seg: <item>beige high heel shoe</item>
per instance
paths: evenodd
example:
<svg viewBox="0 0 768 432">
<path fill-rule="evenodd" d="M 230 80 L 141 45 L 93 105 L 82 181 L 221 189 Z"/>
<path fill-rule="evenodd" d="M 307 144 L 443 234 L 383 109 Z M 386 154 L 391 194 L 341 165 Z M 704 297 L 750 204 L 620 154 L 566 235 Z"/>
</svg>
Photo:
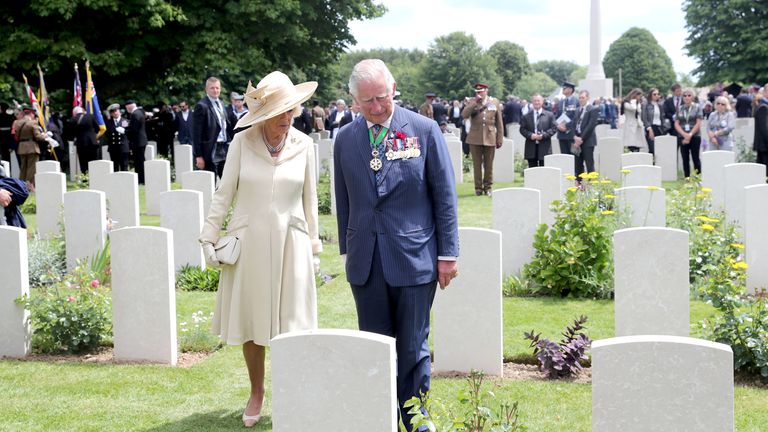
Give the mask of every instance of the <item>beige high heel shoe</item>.
<svg viewBox="0 0 768 432">
<path fill-rule="evenodd" d="M 256 423 L 258 423 L 261 417 L 260 413 L 254 416 L 250 416 L 246 415 L 245 410 L 242 416 L 242 420 L 244 425 L 244 427 L 249 428 L 253 427 Z M 250 397 L 249 400 L 247 404 L 246 405 L 246 409 L 247 409 L 250 402 Z"/>
</svg>

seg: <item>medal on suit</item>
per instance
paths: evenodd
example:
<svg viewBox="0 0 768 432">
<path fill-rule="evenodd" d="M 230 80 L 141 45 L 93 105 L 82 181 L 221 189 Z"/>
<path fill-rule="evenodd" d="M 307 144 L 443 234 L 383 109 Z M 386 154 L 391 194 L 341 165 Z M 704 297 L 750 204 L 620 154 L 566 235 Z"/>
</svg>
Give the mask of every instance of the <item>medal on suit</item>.
<svg viewBox="0 0 768 432">
<path fill-rule="evenodd" d="M 372 149 L 371 153 L 372 157 L 371 161 L 369 163 L 370 168 L 377 173 L 381 169 L 383 165 L 382 161 L 379 157 L 381 154 L 380 147 L 382 147 L 382 142 L 386 136 L 389 129 L 385 127 L 381 127 L 381 129 L 375 138 L 374 137 L 371 128 L 368 129 L 369 138 Z"/>
</svg>

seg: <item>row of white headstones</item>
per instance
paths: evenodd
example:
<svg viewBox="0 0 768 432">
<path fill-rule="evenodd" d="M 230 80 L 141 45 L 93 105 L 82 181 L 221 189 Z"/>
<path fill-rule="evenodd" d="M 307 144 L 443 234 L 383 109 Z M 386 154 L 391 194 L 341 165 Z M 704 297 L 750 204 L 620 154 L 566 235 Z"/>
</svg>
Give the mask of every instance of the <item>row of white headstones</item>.
<svg viewBox="0 0 768 432">
<path fill-rule="evenodd" d="M 721 375 L 725 372 L 731 377 L 730 349 L 696 340 L 688 340 L 688 276 L 687 233 L 663 228 L 637 228 L 617 232 L 615 237 L 616 281 L 616 340 L 598 341 L 593 345 L 593 422 L 597 431 L 602 419 L 608 419 L 609 427 L 600 430 L 635 430 L 616 422 L 645 405 L 657 397 L 649 393 L 639 398 L 627 396 L 621 389 L 629 378 L 637 378 L 640 384 L 650 382 L 648 374 L 628 377 L 617 367 L 600 368 L 601 358 L 605 358 L 611 365 L 612 354 L 620 364 L 636 364 L 634 358 L 645 358 L 652 353 L 651 359 L 640 363 L 654 365 L 648 372 L 655 372 L 659 382 L 672 384 L 686 381 L 681 373 L 695 371 L 691 379 L 703 393 L 694 395 L 698 406 L 707 406 L 706 412 L 696 416 L 714 424 L 704 413 L 721 413 L 724 419 L 730 416 L 729 426 L 732 431 L 732 379 L 719 382 L 715 391 L 702 390 L 712 379 L 712 369 L 700 370 L 693 366 L 709 365 Z M 181 190 L 165 192 L 161 199 L 161 224 L 170 228 L 153 228 L 124 225 L 113 215 L 117 226 L 127 226 L 112 233 L 114 322 L 115 332 L 115 355 L 119 360 L 146 360 L 171 363 L 176 362 L 174 275 L 175 250 L 196 248 L 186 246 L 176 247 L 176 237 L 189 237 L 197 247 L 196 240 L 203 217 L 203 192 Z M 523 210 L 543 201 L 538 196 L 535 200 L 509 201 L 508 197 L 520 196 L 532 188 L 500 190 L 494 194 L 494 224 L 500 231 L 461 228 L 462 255 L 461 260 L 462 275 L 451 289 L 440 294 L 435 303 L 435 370 L 468 370 L 473 368 L 500 375 L 502 356 L 501 276 L 508 254 L 502 244 L 507 244 L 507 238 L 522 230 L 519 224 L 509 232 L 496 224 L 497 219 L 510 221 Z M 380 393 L 381 388 L 394 389 L 394 353 L 391 340 L 355 332 L 325 330 L 294 335 L 285 335 L 273 343 L 274 423 L 279 430 L 290 430 L 300 418 L 282 418 L 281 414 L 293 413 L 303 394 L 311 395 L 318 393 L 296 391 L 315 381 L 319 384 L 333 382 L 350 388 L 340 394 L 351 395 L 367 389 L 356 388 L 362 382 L 368 390 L 373 387 L 378 397 L 344 397 L 345 401 L 372 401 L 352 412 L 370 412 L 371 416 L 358 416 L 354 418 L 371 418 L 378 430 L 392 418 L 394 391 Z M 0 343 L 4 355 L 25 355 L 29 348 L 29 334 L 25 322 L 26 313 L 12 303 L 12 299 L 25 291 L 26 265 L 26 232 L 13 228 L 2 228 L 0 244 L 11 245 L 0 257 L 0 263 L 10 266 L 0 273 L 6 279 L 0 286 L 12 288 L 4 291 L 2 308 L 8 308 L 2 327 L 6 340 Z M 62 193 L 69 261 L 69 243 L 77 238 L 88 237 L 87 227 L 99 227 L 95 231 L 106 232 L 106 193 L 98 190 L 82 190 Z M 115 189 L 109 204 L 133 196 L 138 201 L 134 176 L 130 188 L 121 190 L 119 178 L 136 175 L 131 173 L 108 173 L 104 175 L 107 192 Z M 351 363 L 364 366 L 359 373 L 370 374 L 371 370 L 382 371 L 383 386 L 368 386 L 372 377 L 358 376 L 350 367 Z M 306 409 L 300 409 L 315 426 L 318 416 L 311 416 L 318 400 L 312 399 Z M 186 235 L 162 221 L 175 219 L 190 227 Z M 38 188 L 48 189 L 45 178 L 62 178 L 42 168 Z M 711 398 L 713 394 L 730 399 L 730 404 L 722 399 L 714 401 L 720 408 L 701 403 L 701 397 Z M 315 359 L 322 357 L 329 361 L 323 365 L 297 365 L 302 358 Z M 283 347 L 303 350 L 303 356 L 287 354 L 288 360 L 276 361 L 284 352 Z M 673 358 L 678 366 L 682 357 L 683 371 L 658 364 Z M 702 358 L 725 358 L 723 353 L 727 353 L 727 368 L 722 363 L 702 362 Z M 99 169 L 91 168 L 91 185 L 98 187 Z M 636 245 L 622 246 L 622 234 L 626 231 L 626 239 L 635 238 Z M 327 406 L 316 412 L 338 412 L 338 401 L 331 401 L 334 411 Z M 316 347 L 323 355 L 307 355 L 307 347 Z M 652 329 L 637 327 L 638 322 L 660 325 Z M 327 357 L 329 351 L 347 353 L 341 358 Z M 377 357 L 351 360 L 366 353 L 377 353 Z M 641 266 L 622 273 L 622 265 Z M 667 397 L 659 407 L 674 406 Z M 673 414 L 695 412 L 682 407 Z M 293 408 L 289 411 L 280 411 L 280 403 Z M 372 343 L 380 344 L 378 349 L 363 348 Z M 563 176 L 561 171 L 554 183 L 561 184 Z M 621 274 L 629 274 L 624 286 L 621 281 Z M 484 311 L 482 320 L 476 320 L 478 310 Z M 659 244 L 659 249 L 649 248 L 649 242 Z M 601 385 L 600 377 L 608 377 L 607 384 Z M 334 351 L 337 344 L 347 348 L 341 351 Z M 670 395 L 668 387 L 662 386 L 664 394 Z M 212 194 L 213 179 L 209 177 L 210 190 Z M 702 376 L 709 376 L 709 381 L 702 383 Z M 485 334 L 486 338 L 476 338 L 476 334 Z M 691 419 L 685 417 L 686 424 L 693 424 Z M 456 328 L 450 327 L 454 323 L 462 323 Z M 612 413 L 620 416 L 611 421 Z M 674 250 L 675 256 L 664 255 Z M 641 287 L 631 286 L 646 281 Z M 296 370 L 309 371 L 298 375 Z M 67 220 L 75 225 L 70 229 Z M 169 216 L 176 209 L 177 216 Z M 607 358 L 599 353 L 610 353 Z M 42 197 L 38 194 L 38 207 Z M 58 206 L 52 212 L 58 214 Z M 670 264 L 676 269 L 670 272 Z M 677 377 L 673 382 L 669 375 Z M 376 400 L 386 402 L 377 405 Z"/>
</svg>

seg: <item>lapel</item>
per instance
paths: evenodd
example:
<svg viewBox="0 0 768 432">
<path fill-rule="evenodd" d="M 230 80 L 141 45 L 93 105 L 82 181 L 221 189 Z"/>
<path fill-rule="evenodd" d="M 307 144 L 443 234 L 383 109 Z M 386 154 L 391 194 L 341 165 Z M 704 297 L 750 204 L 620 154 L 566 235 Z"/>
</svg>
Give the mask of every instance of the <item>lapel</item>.
<svg viewBox="0 0 768 432">
<path fill-rule="evenodd" d="M 363 169 L 367 174 L 371 185 L 375 192 L 376 186 L 375 176 L 373 171 L 369 166 L 371 158 L 371 147 L 369 139 L 367 123 L 364 117 L 361 114 L 349 127 L 354 128 L 354 138 L 351 143 L 355 147 L 360 158 L 360 162 L 364 168 Z"/>
</svg>

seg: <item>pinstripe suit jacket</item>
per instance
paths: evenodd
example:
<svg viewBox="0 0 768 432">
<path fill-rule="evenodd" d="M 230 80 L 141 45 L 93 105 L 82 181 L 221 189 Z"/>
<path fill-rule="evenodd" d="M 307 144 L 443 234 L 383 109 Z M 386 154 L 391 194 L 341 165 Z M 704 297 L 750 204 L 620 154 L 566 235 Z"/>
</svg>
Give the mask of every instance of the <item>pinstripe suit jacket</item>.
<svg viewBox="0 0 768 432">
<path fill-rule="evenodd" d="M 346 266 L 347 280 L 354 285 L 364 285 L 369 277 L 375 244 L 379 250 L 386 281 L 391 286 L 410 286 L 428 283 L 437 279 L 437 256 L 458 256 L 457 198 L 452 167 L 447 147 L 435 121 L 395 106 L 390 131 L 402 131 L 409 137 L 418 137 L 422 155 L 416 158 L 385 161 L 379 185 L 370 166 L 371 152 L 367 124 L 364 117 L 360 116 L 338 132 L 334 148 L 334 176 L 340 253 L 347 255 Z"/>
</svg>

